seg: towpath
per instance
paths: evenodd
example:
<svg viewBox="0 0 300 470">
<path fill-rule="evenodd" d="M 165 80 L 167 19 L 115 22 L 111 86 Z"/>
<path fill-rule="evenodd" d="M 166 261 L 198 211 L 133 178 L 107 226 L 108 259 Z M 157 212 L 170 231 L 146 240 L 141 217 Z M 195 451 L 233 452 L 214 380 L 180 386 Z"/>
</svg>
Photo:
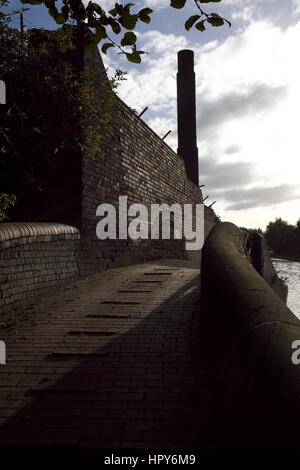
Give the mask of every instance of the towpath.
<svg viewBox="0 0 300 470">
<path fill-rule="evenodd" d="M 53 445 L 87 448 L 204 449 L 214 447 L 214 429 L 206 374 L 197 354 L 197 338 L 199 298 L 199 265 L 190 261 L 166 260 L 108 270 L 80 280 L 29 308 L 12 321 L 2 324 L 0 328 L 0 339 L 7 343 L 7 363 L 0 366 L 0 444 Z"/>
</svg>

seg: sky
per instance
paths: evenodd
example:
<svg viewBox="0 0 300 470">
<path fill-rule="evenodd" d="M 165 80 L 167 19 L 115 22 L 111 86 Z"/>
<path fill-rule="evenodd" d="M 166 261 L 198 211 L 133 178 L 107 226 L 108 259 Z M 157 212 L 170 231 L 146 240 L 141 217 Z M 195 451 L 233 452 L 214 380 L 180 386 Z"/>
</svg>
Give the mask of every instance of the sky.
<svg viewBox="0 0 300 470">
<path fill-rule="evenodd" d="M 146 6 L 154 9 L 150 25 L 142 23 L 137 29 L 138 49 L 149 52 L 142 56 L 142 64 L 132 64 L 111 49 L 103 59 L 111 74 L 117 68 L 128 72 L 127 79 L 119 86 L 118 95 L 130 106 L 140 113 L 147 105 L 143 118 L 161 137 L 171 130 L 165 141 L 173 150 L 177 150 L 176 88 L 177 52 L 182 49 L 190 49 L 194 51 L 197 103 L 197 137 L 199 156 L 199 185 L 206 184 L 202 189 L 208 206 L 215 201 L 213 208 L 223 221 L 230 221 L 241 227 L 265 229 L 267 224 L 279 217 L 294 225 L 300 217 L 300 165 L 299 150 L 300 96 L 300 0 L 223 0 L 219 3 L 202 4 L 204 11 L 216 12 L 232 22 L 231 28 L 225 25 L 217 28 L 208 26 L 206 31 L 185 30 L 184 25 L 189 16 L 198 13 L 193 0 L 188 0 L 184 9 L 176 10 L 169 6 L 169 0 L 135 0 L 137 10 Z M 33 6 L 24 15 L 25 27 L 56 27 L 44 6 Z M 104 9 L 114 7 L 114 0 L 97 0 Z"/>
</svg>

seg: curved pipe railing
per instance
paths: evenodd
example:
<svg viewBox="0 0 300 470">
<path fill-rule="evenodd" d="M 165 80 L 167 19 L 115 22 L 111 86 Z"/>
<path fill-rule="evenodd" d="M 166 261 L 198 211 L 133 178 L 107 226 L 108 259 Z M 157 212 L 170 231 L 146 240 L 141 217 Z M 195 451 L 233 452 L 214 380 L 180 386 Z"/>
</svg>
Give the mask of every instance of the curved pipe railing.
<svg viewBox="0 0 300 470">
<path fill-rule="evenodd" d="M 229 222 L 217 224 L 209 235 L 205 242 L 202 255 L 201 308 L 201 331 L 199 332 L 210 378 L 219 427 L 219 442 L 227 448 L 300 448 L 300 429 L 299 425 L 300 411 L 300 364 L 296 365 L 292 363 L 293 342 L 300 339 L 300 322 L 249 261 L 249 253 L 245 252 L 245 238 L 247 233 Z"/>
</svg>

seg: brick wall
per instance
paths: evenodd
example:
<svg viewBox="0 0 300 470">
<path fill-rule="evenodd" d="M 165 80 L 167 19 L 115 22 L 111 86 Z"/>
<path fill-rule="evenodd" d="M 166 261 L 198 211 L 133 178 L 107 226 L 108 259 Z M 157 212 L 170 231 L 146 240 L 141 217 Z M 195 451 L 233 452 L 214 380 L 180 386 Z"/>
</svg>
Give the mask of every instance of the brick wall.
<svg viewBox="0 0 300 470">
<path fill-rule="evenodd" d="M 147 207 L 150 215 L 150 204 L 178 204 L 182 207 L 186 204 L 193 204 L 193 226 L 195 230 L 195 205 L 203 202 L 201 190 L 187 178 L 184 160 L 178 155 L 122 101 L 117 98 L 117 108 L 111 125 L 103 133 L 103 139 L 94 158 L 85 154 L 74 154 L 71 159 L 63 157 L 54 191 L 64 195 L 60 204 L 50 198 L 47 202 L 47 207 L 41 207 L 41 216 L 34 220 L 45 220 L 43 214 L 57 213 L 57 205 L 60 209 L 58 223 L 10 223 L 0 224 L 0 318 L 6 316 L 29 304 L 36 296 L 55 288 L 61 283 L 73 279 L 79 275 L 99 271 L 106 268 L 162 258 L 185 258 L 199 261 L 200 266 L 201 251 L 185 251 L 185 239 L 174 239 L 171 226 L 171 240 L 151 240 L 150 235 L 148 239 L 100 240 L 96 237 L 96 226 L 100 219 L 96 214 L 97 205 L 108 202 L 118 208 L 119 196 L 128 196 L 128 206 L 134 203 L 141 203 Z M 99 71 L 99 79 L 104 80 L 102 60 L 98 51 L 84 55 L 84 66 Z M 218 220 L 212 209 L 205 207 L 205 238 Z M 64 191 L 70 181 L 70 170 L 76 184 L 72 184 L 67 199 Z M 99 97 L 103 88 L 95 83 L 95 89 Z M 28 201 L 28 208 L 34 205 L 36 201 Z M 149 233 L 151 220 L 149 216 Z"/>
<path fill-rule="evenodd" d="M 221 222 L 220 221 L 213 210 L 214 209 L 208 208 L 210 207 L 205 206 L 205 215 L 204 234 L 204 235 L 205 240 L 212 229 L 216 224 L 217 223 Z"/>
<path fill-rule="evenodd" d="M 14 313 L 26 306 L 40 295 L 55 289 L 61 284 L 75 279 L 79 273 L 80 241 L 80 235 L 78 230 L 71 226 L 60 224 L 36 223 L 2 223 L 0 227 L 0 316 L 2 320 L 10 317 Z"/>
<path fill-rule="evenodd" d="M 139 203 L 146 205 L 150 213 L 150 204 L 195 204 L 203 202 L 201 190 L 187 178 L 186 171 L 183 159 L 178 155 L 141 119 L 122 101 L 118 99 L 118 117 L 119 124 L 112 125 L 110 129 L 104 133 L 101 145 L 95 158 L 83 156 L 82 169 L 82 206 L 81 237 L 86 269 L 91 270 L 110 266 L 166 257 L 177 258 L 188 258 L 200 261 L 200 252 L 186 251 L 184 240 L 99 240 L 96 236 L 96 226 L 100 218 L 96 216 L 97 206 L 103 203 L 110 203 L 118 207 L 118 196 L 123 195 L 128 196 L 128 204 Z M 85 62 L 87 67 L 103 67 L 99 52 L 86 54 Z M 206 221 L 205 228 L 206 236 L 217 220 L 213 211 L 206 207 L 205 212 Z"/>
</svg>

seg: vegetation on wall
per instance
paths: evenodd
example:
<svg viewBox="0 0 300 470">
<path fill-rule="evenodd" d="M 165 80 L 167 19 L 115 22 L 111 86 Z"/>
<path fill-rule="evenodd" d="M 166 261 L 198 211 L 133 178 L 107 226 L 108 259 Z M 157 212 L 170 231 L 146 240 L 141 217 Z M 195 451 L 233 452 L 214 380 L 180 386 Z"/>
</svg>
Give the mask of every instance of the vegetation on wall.
<svg viewBox="0 0 300 470">
<path fill-rule="evenodd" d="M 89 68 L 84 70 L 77 69 L 69 58 L 76 53 L 74 43 L 74 34 L 78 34 L 78 28 L 63 27 L 56 31 L 32 30 L 22 32 L 10 27 L 12 13 L 0 15 L 0 77 L 7 84 L 7 104 L 0 107 L 1 114 L 0 131 L 1 138 L 0 147 L 0 222 L 8 219 L 9 208 L 20 202 L 29 187 L 32 195 L 38 197 L 44 189 L 44 182 L 48 173 L 54 170 L 63 152 L 84 152 L 93 157 L 99 147 L 104 129 L 111 125 L 113 115 L 118 103 L 114 92 L 125 74 L 117 69 L 113 77 L 109 80 Z M 103 90 L 102 99 L 95 100 L 95 85 Z M 5 0 L 0 0 L 2 6 L 9 4 Z"/>
<path fill-rule="evenodd" d="M 100 78 L 96 87 L 98 92 L 100 87 L 105 88 L 102 100 L 95 100 L 95 83 L 98 79 L 91 70 L 80 72 L 66 59 L 74 48 L 73 25 L 77 26 L 77 31 L 84 31 L 83 42 L 86 50 L 93 50 L 101 41 L 101 49 L 104 54 L 111 48 L 117 48 L 120 54 L 124 54 L 129 61 L 139 63 L 144 52 L 137 49 L 135 29 L 138 22 L 150 24 L 152 8 L 146 7 L 137 12 L 133 12 L 134 3 L 116 3 L 110 11 L 105 11 L 100 4 L 89 1 L 87 5 L 80 0 L 62 0 L 62 5 L 58 6 L 56 0 L 21 0 L 23 4 L 39 5 L 44 4 L 58 25 L 63 25 L 59 30 L 53 31 L 35 30 L 23 31 L 10 27 L 10 22 L 13 15 L 19 14 L 19 10 L 8 11 L 10 0 L 0 0 L 0 78 L 7 83 L 7 105 L 1 107 L 0 137 L 0 222 L 8 219 L 9 209 L 19 204 L 29 187 L 31 192 L 31 197 L 38 197 L 44 189 L 44 182 L 56 166 L 63 152 L 86 152 L 93 157 L 101 143 L 102 132 L 111 122 L 111 118 L 117 105 L 114 92 L 120 81 L 124 79 L 124 72 L 117 70 L 110 82 Z M 204 31 L 207 25 L 220 26 L 227 22 L 230 27 L 230 22 L 216 13 L 205 12 L 203 4 L 220 2 L 222 0 L 193 0 L 197 13 L 186 20 L 185 25 L 186 31 L 194 27 L 200 31 Z M 170 7 L 181 10 L 189 0 L 170 0 Z M 123 37 L 117 42 L 118 35 Z"/>
</svg>

